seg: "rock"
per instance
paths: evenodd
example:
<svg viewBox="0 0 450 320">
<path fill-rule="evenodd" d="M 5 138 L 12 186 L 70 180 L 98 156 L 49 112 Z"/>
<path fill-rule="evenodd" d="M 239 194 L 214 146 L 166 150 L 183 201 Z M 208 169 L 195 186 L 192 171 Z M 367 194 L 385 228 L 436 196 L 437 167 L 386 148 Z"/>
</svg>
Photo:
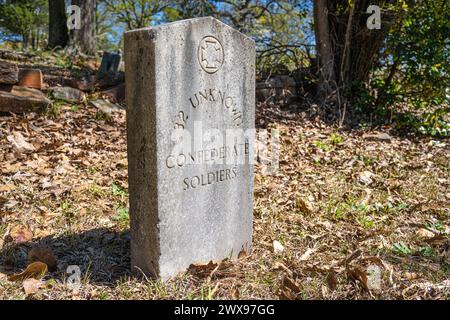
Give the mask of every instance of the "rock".
<svg viewBox="0 0 450 320">
<path fill-rule="evenodd" d="M 37 89 L 40 90 L 43 88 L 43 76 L 41 70 L 37 69 L 20 69 L 19 72 L 19 86 L 20 86 Z"/>
<path fill-rule="evenodd" d="M 125 85 L 123 84 L 119 84 L 119 85 L 108 90 L 102 92 L 102 95 L 110 101 L 110 102 L 115 103 L 123 103 L 125 99 Z"/>
<path fill-rule="evenodd" d="M 375 141 L 381 141 L 390 142 L 392 138 L 389 134 L 385 133 L 379 133 L 375 134 L 369 134 L 364 136 L 365 139 Z"/>
<path fill-rule="evenodd" d="M 50 100 L 40 91 L 34 89 L 16 86 L 12 86 L 8 91 L 0 91 L 0 112 L 22 113 L 42 110 L 46 108 L 52 104 L 51 100 Z"/>
<path fill-rule="evenodd" d="M 84 92 L 93 92 L 95 89 L 95 83 L 96 79 L 95 76 L 87 77 L 79 78 L 81 79 L 68 78 L 60 76 L 50 75 L 44 75 L 44 82 L 50 87 L 55 87 L 59 86 L 66 87 L 71 87 L 80 90 Z"/>
<path fill-rule="evenodd" d="M 96 88 L 100 89 L 101 90 L 107 89 L 118 85 L 124 83 L 124 73 L 120 72 L 116 74 L 108 74 L 100 79 L 96 82 Z"/>
<path fill-rule="evenodd" d="M 73 103 L 80 103 L 84 101 L 85 99 L 85 94 L 80 90 L 70 87 L 53 87 L 49 89 L 51 90 L 54 98 L 60 100 Z"/>
<path fill-rule="evenodd" d="M 121 110 L 122 110 L 122 108 L 108 101 L 100 99 L 92 101 L 89 102 L 101 111 L 106 114 L 110 114 L 116 111 Z"/>
<path fill-rule="evenodd" d="M 63 82 L 63 86 L 68 86 L 74 88 L 75 88 L 84 92 L 93 92 L 95 89 L 95 76 L 91 78 L 89 77 L 84 77 L 80 79 L 73 79 L 65 78 Z"/>
<path fill-rule="evenodd" d="M 274 76 L 264 81 L 259 81 L 256 86 L 256 96 L 258 101 L 281 99 L 286 103 L 288 99 L 292 99 L 295 96 L 297 88 L 297 84 L 294 78 L 286 75 L 281 75 L 277 76 Z"/>
<path fill-rule="evenodd" d="M 35 56 L 34 54 L 28 53 L 18 52 L 6 50 L 0 50 L 0 57 L 1 59 L 18 61 L 22 61 L 27 62 Z"/>
<path fill-rule="evenodd" d="M 16 64 L 1 60 L 0 61 L 0 84 L 16 84 L 18 81 L 18 76 L 19 70 Z"/>
</svg>

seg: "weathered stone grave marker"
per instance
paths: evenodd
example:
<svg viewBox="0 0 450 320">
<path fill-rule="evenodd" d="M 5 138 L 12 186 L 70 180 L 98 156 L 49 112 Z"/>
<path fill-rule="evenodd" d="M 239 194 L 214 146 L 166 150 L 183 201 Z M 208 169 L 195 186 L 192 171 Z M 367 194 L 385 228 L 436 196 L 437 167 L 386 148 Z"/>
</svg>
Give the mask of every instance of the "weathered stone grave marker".
<svg viewBox="0 0 450 320">
<path fill-rule="evenodd" d="M 125 36 L 126 98 L 127 109 L 129 181 L 131 228 L 131 257 L 133 270 L 167 279 L 186 269 L 190 264 L 221 260 L 228 257 L 236 258 L 241 251 L 248 251 L 251 245 L 252 233 L 253 181 L 253 161 L 255 110 L 255 43 L 244 35 L 215 19 L 208 17 L 181 21 L 160 26 L 127 32 Z"/>
<path fill-rule="evenodd" d="M 98 73 L 98 78 L 101 78 L 109 74 L 116 74 L 118 71 L 121 59 L 121 55 L 117 53 L 104 52 L 103 55 L 100 67 Z"/>
</svg>

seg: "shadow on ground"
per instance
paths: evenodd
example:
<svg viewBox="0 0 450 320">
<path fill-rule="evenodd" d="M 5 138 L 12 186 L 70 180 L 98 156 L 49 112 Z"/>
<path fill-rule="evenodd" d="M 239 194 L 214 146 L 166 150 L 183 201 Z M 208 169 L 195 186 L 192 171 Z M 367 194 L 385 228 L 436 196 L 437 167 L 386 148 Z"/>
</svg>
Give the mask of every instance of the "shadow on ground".
<svg viewBox="0 0 450 320">
<path fill-rule="evenodd" d="M 49 273 L 48 277 L 55 279 L 59 281 L 64 281 L 70 274 L 65 273 L 69 265 L 78 265 L 84 278 L 87 276 L 90 283 L 100 284 L 108 286 L 115 286 L 119 280 L 127 276 L 131 276 L 130 265 L 130 238 L 129 231 L 121 232 L 117 232 L 104 228 L 100 228 L 78 233 L 69 233 L 58 236 L 49 236 L 34 242 L 29 242 L 19 245 L 4 245 L 5 249 L 0 252 L 0 265 L 8 274 L 13 273 L 20 272 L 27 267 L 27 253 L 35 246 L 46 246 L 50 247 L 57 259 L 57 270 Z"/>
</svg>

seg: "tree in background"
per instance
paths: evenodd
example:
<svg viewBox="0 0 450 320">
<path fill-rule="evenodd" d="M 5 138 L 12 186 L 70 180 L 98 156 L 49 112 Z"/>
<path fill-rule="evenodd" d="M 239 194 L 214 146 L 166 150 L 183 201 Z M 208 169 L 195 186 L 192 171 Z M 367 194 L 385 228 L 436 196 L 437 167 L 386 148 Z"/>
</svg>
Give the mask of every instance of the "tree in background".
<svg viewBox="0 0 450 320">
<path fill-rule="evenodd" d="M 71 30 L 71 46 L 75 47 L 82 53 L 90 55 L 94 55 L 96 52 L 96 9 L 96 0 L 72 0 L 72 5 L 76 5 L 80 7 L 81 11 L 80 17 L 81 19 L 80 24 L 80 28 L 78 29 Z"/>
<path fill-rule="evenodd" d="M 350 0 L 338 2 L 327 0 L 314 0 L 314 26 L 316 38 L 316 50 L 318 55 L 319 69 L 319 76 L 318 93 L 323 100 L 331 95 L 343 100 L 344 106 L 352 88 L 352 84 L 367 81 L 371 67 L 381 48 L 386 35 L 386 27 L 391 21 L 393 17 L 392 11 L 389 16 L 383 15 L 382 29 L 367 29 L 367 20 L 369 16 L 366 12 L 369 5 L 377 5 L 382 8 L 387 8 L 389 1 L 377 0 Z"/>
<path fill-rule="evenodd" d="M 207 16 L 213 16 L 215 12 L 215 5 L 212 1 L 206 0 L 178 0 L 180 1 L 175 1 L 171 4 L 163 9 L 164 15 L 165 20 L 170 22 L 174 21 Z"/>
<path fill-rule="evenodd" d="M 49 20 L 49 29 L 48 44 L 48 48 L 51 49 L 58 47 L 63 48 L 67 46 L 69 42 L 69 37 L 67 25 L 67 21 L 65 4 L 65 0 L 48 0 Z"/>
<path fill-rule="evenodd" d="M 372 78 L 359 103 L 370 107 L 377 112 L 382 114 L 390 111 L 392 116 L 399 126 L 411 125 L 422 133 L 430 133 L 434 135 L 450 135 L 450 121 L 448 117 L 450 113 L 450 3 L 446 0 L 436 0 L 434 1 L 419 1 L 403 6 L 403 15 L 391 27 L 387 34 L 385 44 L 379 58 L 372 71 Z M 367 95 L 368 90 L 377 94 Z"/>
<path fill-rule="evenodd" d="M 35 49 L 38 48 L 44 35 L 48 19 L 48 15 L 47 0 L 6 0 L 4 1 L 0 1 L 0 28 L 12 36 L 18 36 L 21 40 L 23 49 L 28 49 L 30 45 Z"/>
<path fill-rule="evenodd" d="M 97 1 L 96 12 L 96 29 L 97 49 L 101 51 L 107 51 L 111 52 L 116 51 L 120 48 L 120 40 L 121 42 L 120 31 L 121 31 L 114 16 L 107 8 L 103 1 Z"/>
<path fill-rule="evenodd" d="M 261 75 L 280 74 L 290 74 L 300 69 L 307 69 L 311 65 L 313 41 L 313 35 L 307 27 L 311 20 L 308 4 L 304 3 L 300 4 L 296 1 L 278 1 L 273 3 L 263 15 L 256 19 L 255 23 L 250 31 L 250 35 L 254 38 L 257 44 L 258 68 Z"/>
<path fill-rule="evenodd" d="M 146 0 L 103 0 L 103 2 L 106 6 L 107 10 L 114 15 L 119 23 L 123 23 L 128 31 L 129 30 L 150 26 L 152 20 L 157 14 L 162 12 L 168 6 L 170 1 Z"/>
</svg>

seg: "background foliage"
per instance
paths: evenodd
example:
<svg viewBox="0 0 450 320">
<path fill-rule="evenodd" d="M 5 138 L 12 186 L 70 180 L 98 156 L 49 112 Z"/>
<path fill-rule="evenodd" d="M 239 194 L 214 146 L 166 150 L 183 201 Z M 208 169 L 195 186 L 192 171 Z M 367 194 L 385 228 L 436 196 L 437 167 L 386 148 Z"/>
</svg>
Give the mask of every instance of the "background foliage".
<svg viewBox="0 0 450 320">
<path fill-rule="evenodd" d="M 364 63 L 370 71 L 367 80 L 355 81 L 345 89 L 349 111 L 366 114 L 374 114 L 381 119 L 390 119 L 400 127 L 435 135 L 449 135 L 450 69 L 450 5 L 448 0 L 388 1 L 376 1 L 382 8 L 382 31 L 369 30 L 364 26 L 368 15 L 365 10 L 367 0 L 349 0 L 340 2 L 324 1 L 330 10 L 329 19 L 335 39 L 335 58 L 338 62 L 345 55 L 352 57 L 361 50 L 361 39 L 368 39 L 377 32 L 382 37 L 381 47 L 376 46 L 375 58 Z M 166 1 L 146 0 L 96 0 L 96 11 L 97 49 L 112 51 L 123 49 L 123 31 L 147 26 L 201 16 L 213 16 L 252 37 L 257 43 L 257 68 L 259 79 L 279 74 L 295 75 L 302 74 L 314 96 L 315 85 L 320 83 L 314 28 L 313 6 L 319 2 L 310 0 L 191 0 Z M 0 44 L 5 47 L 15 47 L 21 42 L 23 50 L 45 50 L 48 33 L 48 0 L 0 0 Z M 348 39 L 346 31 L 351 16 L 356 20 L 351 27 L 355 28 Z M 344 75 L 349 79 L 363 79 L 357 75 Z M 351 68 L 353 62 L 349 61 L 348 73 L 358 72 Z M 352 44 L 348 49 L 345 43 L 346 39 Z"/>
</svg>

